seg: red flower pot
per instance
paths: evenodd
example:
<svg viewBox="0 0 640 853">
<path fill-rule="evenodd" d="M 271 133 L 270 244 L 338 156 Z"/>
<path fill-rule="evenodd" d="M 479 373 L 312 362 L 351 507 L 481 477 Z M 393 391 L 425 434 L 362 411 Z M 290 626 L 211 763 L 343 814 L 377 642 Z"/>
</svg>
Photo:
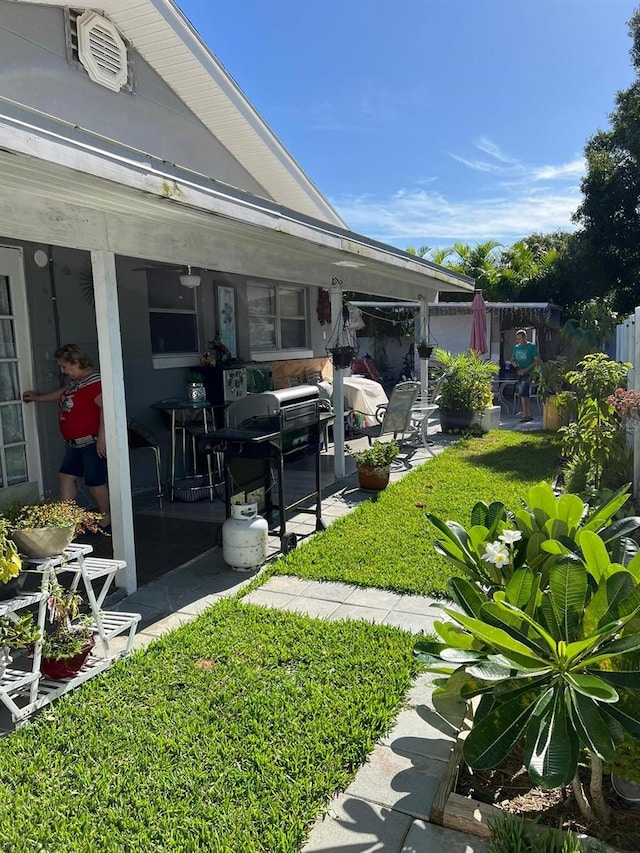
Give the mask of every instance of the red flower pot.
<svg viewBox="0 0 640 853">
<path fill-rule="evenodd" d="M 59 659 L 41 658 L 41 672 L 48 677 L 54 680 L 61 680 L 73 677 L 80 671 L 95 644 L 93 637 L 78 654 L 71 658 Z"/>
</svg>

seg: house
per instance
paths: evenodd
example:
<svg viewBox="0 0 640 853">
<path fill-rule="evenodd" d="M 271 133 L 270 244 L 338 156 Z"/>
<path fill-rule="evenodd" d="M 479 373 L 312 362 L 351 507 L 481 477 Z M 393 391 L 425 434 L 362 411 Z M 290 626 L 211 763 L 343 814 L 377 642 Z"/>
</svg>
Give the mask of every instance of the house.
<svg viewBox="0 0 640 853">
<path fill-rule="evenodd" d="M 319 289 L 330 289 L 335 318 L 340 314 L 343 289 L 428 301 L 441 291 L 472 290 L 470 279 L 351 231 L 282 145 L 174 3 L 169 0 L 104 0 L 95 8 L 82 1 L 70 8 L 61 0 L 0 0 L 0 204 L 4 213 L 0 227 L 0 282 L 3 346 L 0 356 L 1 468 L 3 502 L 24 495 L 28 484 L 35 493 L 57 493 L 57 470 L 62 451 L 54 405 L 25 406 L 20 401 L 23 389 L 51 390 L 61 381 L 52 355 L 61 343 L 76 342 L 96 357 L 102 373 L 115 557 L 127 560 L 126 589 L 131 592 L 136 585 L 131 489 L 132 473 L 127 444 L 127 417 L 134 417 L 166 436 L 160 413 L 150 408 L 155 400 L 183 396 L 187 370 L 218 330 L 222 311 L 236 315 L 232 346 L 238 359 L 263 361 L 324 356 L 328 333 L 315 316 Z"/>
</svg>

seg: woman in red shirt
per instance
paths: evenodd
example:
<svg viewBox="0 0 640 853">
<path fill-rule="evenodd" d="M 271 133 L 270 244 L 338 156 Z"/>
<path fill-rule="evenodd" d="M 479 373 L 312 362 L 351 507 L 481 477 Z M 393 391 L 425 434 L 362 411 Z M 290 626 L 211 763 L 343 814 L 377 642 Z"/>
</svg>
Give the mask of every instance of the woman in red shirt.
<svg viewBox="0 0 640 853">
<path fill-rule="evenodd" d="M 60 429 L 67 448 L 60 470 L 60 495 L 62 500 L 77 500 L 78 478 L 83 477 L 102 515 L 101 526 L 107 531 L 110 527 L 110 508 L 107 481 L 106 448 L 100 378 L 87 354 L 75 344 L 67 344 L 56 351 L 55 356 L 59 369 L 71 381 L 57 390 L 44 394 L 38 394 L 32 391 L 25 391 L 22 398 L 26 402 L 40 402 L 53 401 L 58 403 Z"/>
</svg>

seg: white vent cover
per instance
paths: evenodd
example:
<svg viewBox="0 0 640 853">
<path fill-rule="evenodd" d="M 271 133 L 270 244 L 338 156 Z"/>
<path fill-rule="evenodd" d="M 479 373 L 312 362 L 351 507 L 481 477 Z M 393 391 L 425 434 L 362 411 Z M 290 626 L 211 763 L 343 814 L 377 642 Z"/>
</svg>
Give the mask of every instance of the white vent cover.
<svg viewBox="0 0 640 853">
<path fill-rule="evenodd" d="M 86 12 L 77 18 L 78 50 L 79 60 L 85 68 L 91 80 L 117 92 L 127 83 L 128 71 L 126 46 L 116 27 L 108 20 L 93 12 Z"/>
</svg>

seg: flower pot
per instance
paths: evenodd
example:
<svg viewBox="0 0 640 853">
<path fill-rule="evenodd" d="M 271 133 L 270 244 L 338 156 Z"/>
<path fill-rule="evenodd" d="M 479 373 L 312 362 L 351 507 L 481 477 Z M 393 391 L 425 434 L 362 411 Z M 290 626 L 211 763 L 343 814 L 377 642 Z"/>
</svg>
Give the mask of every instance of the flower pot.
<svg viewBox="0 0 640 853">
<path fill-rule="evenodd" d="M 569 421 L 569 413 L 567 409 L 559 411 L 556 405 L 556 396 L 552 395 L 545 401 L 543 411 L 543 430 L 557 431 L 562 426 L 568 425 Z"/>
<path fill-rule="evenodd" d="M 360 488 L 367 491 L 382 491 L 388 484 L 390 476 L 390 465 L 375 467 L 360 465 L 357 466 L 359 483 Z"/>
<path fill-rule="evenodd" d="M 74 538 L 76 528 L 71 527 L 57 527 L 30 529 L 17 529 L 12 531 L 11 536 L 21 554 L 34 559 L 44 559 L 61 554 Z"/>
<path fill-rule="evenodd" d="M 428 359 L 431 357 L 434 347 L 433 345 L 419 344 L 417 347 L 417 352 L 420 359 Z"/>
<path fill-rule="evenodd" d="M 619 797 L 628 803 L 636 804 L 640 803 L 640 783 L 627 780 L 623 777 L 615 773 L 611 773 L 611 783 L 614 790 Z"/>
<path fill-rule="evenodd" d="M 203 383 L 195 382 L 189 382 L 186 387 L 186 399 L 195 402 L 202 402 L 206 401 L 207 397 L 205 386 Z"/>
<path fill-rule="evenodd" d="M 22 572 L 5 583 L 0 583 L 0 600 L 3 601 L 18 595 L 24 586 L 27 576 L 25 572 Z"/>
<path fill-rule="evenodd" d="M 464 430 L 470 427 L 474 414 L 473 410 L 450 410 L 439 408 L 439 415 L 442 433 L 455 430 Z"/>
<path fill-rule="evenodd" d="M 41 672 L 48 677 L 54 680 L 60 680 L 70 678 L 78 674 L 84 664 L 95 644 L 93 636 L 78 654 L 71 658 L 57 659 L 41 657 Z"/>
<path fill-rule="evenodd" d="M 344 346 L 340 347 L 336 347 L 328 350 L 332 360 L 334 368 L 339 369 L 345 369 L 349 367 L 357 355 L 357 352 L 355 348 L 350 346 Z"/>
</svg>

